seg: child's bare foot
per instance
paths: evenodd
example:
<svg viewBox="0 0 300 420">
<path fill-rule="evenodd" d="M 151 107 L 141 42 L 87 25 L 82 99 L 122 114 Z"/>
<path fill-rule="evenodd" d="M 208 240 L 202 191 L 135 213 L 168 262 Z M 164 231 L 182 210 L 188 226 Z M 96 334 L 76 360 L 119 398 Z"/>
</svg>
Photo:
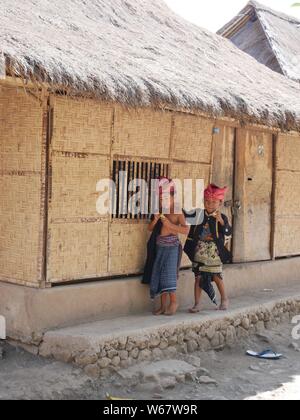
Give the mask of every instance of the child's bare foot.
<svg viewBox="0 0 300 420">
<path fill-rule="evenodd" d="M 227 311 L 229 308 L 229 300 L 227 299 L 223 301 L 222 301 L 220 306 L 219 309 L 221 311 Z"/>
<path fill-rule="evenodd" d="M 153 315 L 156 316 L 160 316 L 165 314 L 166 310 L 166 308 L 161 308 L 153 312 Z"/>
<path fill-rule="evenodd" d="M 167 316 L 174 316 L 176 313 L 178 309 L 179 305 L 176 303 L 171 303 L 168 309 L 164 314 Z"/>
<path fill-rule="evenodd" d="M 193 308 L 189 309 L 189 313 L 194 314 L 196 314 L 200 312 L 200 304 L 195 304 Z"/>
</svg>

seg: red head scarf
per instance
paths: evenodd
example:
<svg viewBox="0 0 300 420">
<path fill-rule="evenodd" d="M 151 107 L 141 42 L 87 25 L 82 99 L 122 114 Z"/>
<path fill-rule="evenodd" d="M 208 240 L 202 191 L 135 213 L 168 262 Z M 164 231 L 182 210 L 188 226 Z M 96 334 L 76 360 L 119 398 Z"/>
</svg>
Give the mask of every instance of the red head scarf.
<svg viewBox="0 0 300 420">
<path fill-rule="evenodd" d="M 167 192 L 171 194 L 175 194 L 175 183 L 170 179 L 166 177 L 160 177 L 158 187 L 159 185 L 159 193 L 160 197 L 165 193 Z"/>
<path fill-rule="evenodd" d="M 213 184 L 212 184 L 208 186 L 204 193 L 204 195 L 205 199 L 218 200 L 223 201 L 225 197 L 225 195 L 228 190 L 228 188 L 227 187 L 221 188 Z"/>
</svg>

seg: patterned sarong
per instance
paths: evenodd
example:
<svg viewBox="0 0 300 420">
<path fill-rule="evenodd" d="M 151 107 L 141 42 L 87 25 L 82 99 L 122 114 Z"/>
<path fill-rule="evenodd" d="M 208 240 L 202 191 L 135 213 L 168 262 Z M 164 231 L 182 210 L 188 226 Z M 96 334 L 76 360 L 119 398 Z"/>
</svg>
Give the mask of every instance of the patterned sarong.
<svg viewBox="0 0 300 420">
<path fill-rule="evenodd" d="M 177 236 L 170 235 L 165 237 L 159 236 L 157 240 L 157 251 L 150 283 L 150 295 L 152 300 L 157 296 L 168 293 L 176 292 L 177 288 L 178 268 L 180 263 L 179 258 L 179 253 L 180 243 Z"/>
</svg>

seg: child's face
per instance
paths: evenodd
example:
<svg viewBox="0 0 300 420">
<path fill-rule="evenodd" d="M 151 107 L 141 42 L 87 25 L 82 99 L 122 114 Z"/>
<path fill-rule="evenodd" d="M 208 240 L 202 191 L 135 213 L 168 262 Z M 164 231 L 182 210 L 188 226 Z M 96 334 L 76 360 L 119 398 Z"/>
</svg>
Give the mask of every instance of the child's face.
<svg viewBox="0 0 300 420">
<path fill-rule="evenodd" d="M 205 210 L 210 214 L 211 214 L 220 209 L 221 205 L 222 202 L 219 200 L 210 199 L 206 199 L 204 200 Z"/>
<path fill-rule="evenodd" d="M 173 194 L 167 193 L 165 193 L 160 196 L 160 207 L 161 209 L 166 211 L 168 209 L 171 214 L 174 210 L 175 204 L 175 199 Z"/>
</svg>

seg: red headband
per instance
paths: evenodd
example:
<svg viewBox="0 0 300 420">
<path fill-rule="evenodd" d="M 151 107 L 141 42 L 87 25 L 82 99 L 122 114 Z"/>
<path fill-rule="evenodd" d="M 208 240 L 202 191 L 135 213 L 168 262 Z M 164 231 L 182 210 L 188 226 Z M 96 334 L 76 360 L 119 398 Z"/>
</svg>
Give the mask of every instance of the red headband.
<svg viewBox="0 0 300 420">
<path fill-rule="evenodd" d="M 204 193 L 204 195 L 205 199 L 218 200 L 224 201 L 225 195 L 228 190 L 228 188 L 227 187 L 221 188 L 213 184 L 212 184 L 208 186 Z"/>
<path fill-rule="evenodd" d="M 165 193 L 175 194 L 175 185 L 172 179 L 170 179 L 166 177 L 161 177 L 160 176 L 158 185 L 159 187 L 159 195 L 161 196 Z"/>
</svg>

